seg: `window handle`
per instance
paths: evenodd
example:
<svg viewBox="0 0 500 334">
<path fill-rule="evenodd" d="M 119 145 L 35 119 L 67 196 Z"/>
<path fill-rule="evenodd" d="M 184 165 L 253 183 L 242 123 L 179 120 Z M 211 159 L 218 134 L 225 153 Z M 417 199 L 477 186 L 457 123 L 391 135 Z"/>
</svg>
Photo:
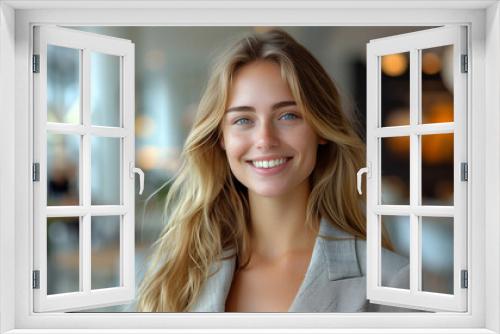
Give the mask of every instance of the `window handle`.
<svg viewBox="0 0 500 334">
<path fill-rule="evenodd" d="M 372 164 L 368 163 L 368 166 L 360 169 L 359 170 L 357 173 L 357 190 L 360 195 L 362 194 L 362 174 L 366 173 L 367 174 L 367 178 L 371 177 L 371 165 Z"/>
<path fill-rule="evenodd" d="M 139 180 L 140 186 L 139 195 L 142 195 L 144 187 L 144 172 L 139 168 L 135 167 L 133 162 L 130 162 L 130 178 L 134 178 L 136 172 L 139 176 Z"/>
</svg>

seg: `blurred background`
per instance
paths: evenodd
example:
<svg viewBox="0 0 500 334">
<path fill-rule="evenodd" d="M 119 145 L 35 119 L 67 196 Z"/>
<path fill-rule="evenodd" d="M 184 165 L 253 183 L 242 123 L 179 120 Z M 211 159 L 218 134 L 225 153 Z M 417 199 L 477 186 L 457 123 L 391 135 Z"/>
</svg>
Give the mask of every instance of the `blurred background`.
<svg viewBox="0 0 500 334">
<path fill-rule="evenodd" d="M 136 283 L 140 284 L 147 265 L 146 260 L 165 223 L 162 219 L 163 204 L 169 187 L 164 185 L 180 167 L 180 153 L 208 78 L 210 66 L 215 56 L 230 43 L 248 32 L 269 29 L 260 27 L 68 27 L 131 40 L 135 45 L 135 104 L 136 165 L 145 172 L 145 187 L 143 195 L 139 196 L 136 182 L 135 210 L 136 260 Z M 322 64 L 341 92 L 345 112 L 360 123 L 359 134 L 365 138 L 366 104 L 366 44 L 373 39 L 420 30 L 428 27 L 281 27 L 307 48 Z M 79 108 L 80 100 L 79 54 L 77 50 L 50 45 L 48 52 L 48 121 L 80 124 Z M 431 292 L 453 294 L 453 218 L 422 217 L 422 290 Z M 78 291 L 79 261 L 79 217 L 47 219 L 48 261 L 48 294 Z M 453 122 L 453 107 L 452 48 L 448 46 L 422 51 L 422 108 L 421 123 Z M 81 138 L 76 135 L 49 134 L 47 138 L 48 172 L 47 205 L 78 205 L 80 189 L 78 168 L 81 150 Z M 453 205 L 453 134 L 421 136 L 422 150 L 422 205 Z M 91 124 L 113 126 L 120 126 L 119 77 L 119 57 L 93 53 L 91 57 Z M 120 216 L 94 216 L 92 220 L 92 289 L 119 286 L 119 246 Z M 381 67 L 382 101 L 381 126 L 409 125 L 409 54 L 402 53 L 383 57 Z M 120 158 L 121 140 L 95 136 L 91 141 L 92 178 L 91 187 L 92 205 L 120 204 L 121 194 L 118 174 Z M 382 157 L 382 204 L 409 204 L 409 137 L 394 137 L 379 140 Z M 389 233 L 397 253 L 409 257 L 409 216 L 380 216 L 381 221 Z M 85 312 L 134 312 L 134 303 L 90 310 Z"/>
</svg>

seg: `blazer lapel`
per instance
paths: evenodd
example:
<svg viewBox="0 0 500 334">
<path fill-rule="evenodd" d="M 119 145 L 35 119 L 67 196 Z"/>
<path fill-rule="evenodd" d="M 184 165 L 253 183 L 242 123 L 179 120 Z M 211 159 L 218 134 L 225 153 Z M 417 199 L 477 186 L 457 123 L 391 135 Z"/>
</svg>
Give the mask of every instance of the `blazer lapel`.
<svg viewBox="0 0 500 334">
<path fill-rule="evenodd" d="M 336 309 L 336 303 L 340 301 L 339 294 L 343 293 L 341 286 L 336 287 L 338 281 L 348 278 L 352 278 L 362 276 L 356 255 L 355 240 L 352 236 L 334 227 L 323 218 L 320 223 L 319 235 L 316 240 L 309 266 L 303 281 L 295 298 L 290 307 L 289 312 L 325 312 L 332 309 Z"/>
<path fill-rule="evenodd" d="M 215 273 L 207 279 L 203 286 L 201 291 L 194 305 L 190 308 L 190 312 L 224 312 L 226 299 L 230 289 L 234 273 L 236 259 L 234 256 L 219 262 L 220 268 L 218 271 L 217 265 L 214 265 L 213 270 Z M 226 252 L 225 251 L 224 257 L 230 253 Z"/>
</svg>

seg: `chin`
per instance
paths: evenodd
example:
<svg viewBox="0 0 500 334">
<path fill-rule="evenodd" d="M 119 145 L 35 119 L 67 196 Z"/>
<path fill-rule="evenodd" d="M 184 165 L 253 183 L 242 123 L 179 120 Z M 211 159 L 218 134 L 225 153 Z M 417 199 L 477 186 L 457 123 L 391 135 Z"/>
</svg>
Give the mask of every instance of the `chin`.
<svg viewBox="0 0 500 334">
<path fill-rule="evenodd" d="M 282 189 L 274 187 L 275 188 L 269 188 L 253 189 L 249 190 L 253 193 L 258 196 L 265 197 L 279 197 L 285 195 L 289 193 L 290 189 Z"/>
</svg>

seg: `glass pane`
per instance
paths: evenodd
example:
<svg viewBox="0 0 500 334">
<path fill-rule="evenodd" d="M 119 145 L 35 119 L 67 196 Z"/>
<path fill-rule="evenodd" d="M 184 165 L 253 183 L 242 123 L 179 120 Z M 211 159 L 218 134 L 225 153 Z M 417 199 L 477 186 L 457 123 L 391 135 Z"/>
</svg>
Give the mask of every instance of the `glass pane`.
<svg viewBox="0 0 500 334">
<path fill-rule="evenodd" d="M 47 218 L 47 294 L 55 294 L 79 291 L 79 217 L 58 217 L 56 218 Z"/>
<path fill-rule="evenodd" d="M 47 120 L 50 122 L 71 123 L 76 124 L 80 122 L 80 50 L 57 46 L 52 45 L 48 45 L 47 50 Z"/>
<path fill-rule="evenodd" d="M 120 286 L 120 216 L 93 216 L 91 219 L 91 242 L 92 252 L 91 265 L 92 269 L 91 278 L 91 289 L 98 289 Z"/>
<path fill-rule="evenodd" d="M 401 137 L 381 138 L 381 148 L 382 152 L 381 159 L 381 204 L 390 205 L 409 205 L 410 187 L 410 166 L 409 162 L 410 150 L 410 142 L 408 136 Z"/>
<path fill-rule="evenodd" d="M 92 192 L 91 205 L 117 205 L 121 204 L 121 200 L 120 196 L 121 188 L 120 182 L 121 178 L 121 138 L 96 137 L 92 137 L 91 142 L 91 156 Z"/>
<path fill-rule="evenodd" d="M 422 205 L 447 205 L 452 206 L 454 202 L 453 194 L 454 186 L 453 142 L 454 138 L 453 134 L 437 134 L 435 135 L 425 135 L 421 136 L 422 151 Z"/>
<path fill-rule="evenodd" d="M 92 125 L 121 127 L 120 116 L 120 57 L 93 52 L 91 54 L 91 121 Z"/>
<path fill-rule="evenodd" d="M 421 50 L 421 65 L 422 71 L 421 75 L 422 99 L 422 123 L 453 122 L 453 45 L 425 49 Z"/>
<path fill-rule="evenodd" d="M 54 134 L 49 132 L 47 134 L 47 206 L 58 206 L 79 205 L 79 170 L 80 148 L 81 137 L 78 135 Z"/>
<path fill-rule="evenodd" d="M 453 294 L 453 283 L 454 285 L 453 270 L 454 264 L 453 255 L 454 251 L 453 246 L 454 233 L 453 224 L 453 218 L 447 217 L 422 217 L 422 255 L 422 291 L 442 293 L 449 294 Z"/>
<path fill-rule="evenodd" d="M 401 256 L 407 259 L 409 264 L 410 234 L 410 221 L 409 216 L 381 216 L 382 234 L 387 236 L 393 249 L 388 249 Z M 387 254 L 387 256 L 383 256 L 381 261 L 382 269 L 382 286 L 398 288 L 409 289 L 409 277 L 404 277 L 404 281 L 398 276 L 398 286 L 392 284 L 394 277 L 387 277 L 383 269 L 387 266 L 391 266 L 394 262 L 393 255 Z M 386 260 L 389 263 L 385 263 Z"/>
<path fill-rule="evenodd" d="M 387 55 L 381 57 L 381 121 L 383 127 L 390 126 L 409 125 L 410 119 L 409 115 L 410 105 L 410 97 L 409 52 Z"/>
</svg>

